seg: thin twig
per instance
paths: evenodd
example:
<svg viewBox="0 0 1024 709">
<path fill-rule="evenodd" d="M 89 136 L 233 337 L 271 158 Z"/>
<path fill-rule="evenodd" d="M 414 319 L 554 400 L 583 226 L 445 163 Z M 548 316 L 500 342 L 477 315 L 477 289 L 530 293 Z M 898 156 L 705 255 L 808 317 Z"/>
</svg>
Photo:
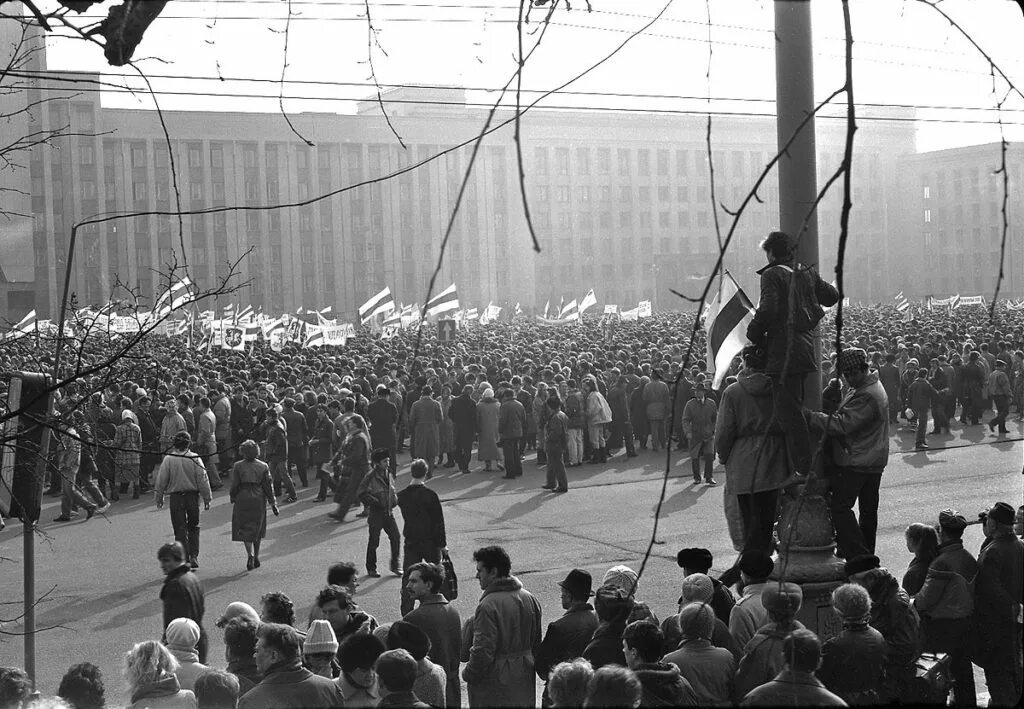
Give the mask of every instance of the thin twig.
<svg viewBox="0 0 1024 709">
<path fill-rule="evenodd" d="M 292 14 L 292 0 L 287 0 L 287 14 L 284 32 L 284 43 L 281 76 L 280 78 L 279 107 L 281 113 L 291 131 L 308 146 L 314 147 L 314 143 L 300 134 L 291 121 L 284 107 L 284 88 L 285 76 L 288 65 L 288 56 L 290 29 Z"/>
<path fill-rule="evenodd" d="M 367 38 L 367 55 L 370 72 L 370 76 L 375 86 L 378 104 L 389 128 L 396 138 L 403 149 L 407 149 L 407 146 L 393 124 L 385 108 L 382 95 L 382 90 L 375 73 L 373 57 L 373 46 L 376 41 L 378 47 L 383 51 L 376 39 L 376 34 L 377 30 L 373 27 L 369 0 L 364 0 L 366 15 L 368 40 Z"/>
<path fill-rule="evenodd" d="M 521 95 L 522 75 L 524 66 L 523 41 L 524 6 L 527 5 L 527 0 L 520 0 L 520 4 L 517 25 L 517 41 L 518 45 L 517 54 L 516 88 L 515 97 L 516 107 L 513 139 L 515 147 L 518 172 L 518 180 L 525 219 L 535 252 L 540 254 L 541 248 L 534 227 L 529 206 L 525 181 L 525 171 L 521 140 Z M 527 7 L 526 12 L 530 12 Z"/>
</svg>

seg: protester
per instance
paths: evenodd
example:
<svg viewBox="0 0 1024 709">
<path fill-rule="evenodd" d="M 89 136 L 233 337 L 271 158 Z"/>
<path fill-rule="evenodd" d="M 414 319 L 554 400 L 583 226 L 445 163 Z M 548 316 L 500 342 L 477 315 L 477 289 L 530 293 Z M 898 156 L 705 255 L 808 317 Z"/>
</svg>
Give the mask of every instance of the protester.
<svg viewBox="0 0 1024 709">
<path fill-rule="evenodd" d="M 783 653 L 785 669 L 768 682 L 750 691 L 742 700 L 741 706 L 778 706 L 795 707 L 846 706 L 842 698 L 827 690 L 815 675 L 821 656 L 821 646 L 819 640 L 810 630 L 794 630 L 783 642 Z"/>
<path fill-rule="evenodd" d="M 177 618 L 168 625 L 164 634 L 166 647 L 174 657 L 178 664 L 175 674 L 182 689 L 192 690 L 198 676 L 207 671 L 208 667 L 200 662 L 198 658 L 197 647 L 200 637 L 200 630 L 196 622 L 188 618 Z"/>
<path fill-rule="evenodd" d="M 236 709 L 240 694 L 239 684 L 236 677 L 229 673 L 216 670 L 208 670 L 197 678 L 193 689 L 199 709 Z"/>
<path fill-rule="evenodd" d="M 714 613 L 710 606 L 704 603 L 691 603 L 683 607 L 679 614 L 679 621 L 682 639 L 678 649 L 664 656 L 661 662 L 674 664 L 694 690 L 699 706 L 718 706 L 731 704 L 735 693 L 736 663 L 732 653 L 725 649 L 714 647 L 710 640 L 715 619 Z"/>
<path fill-rule="evenodd" d="M 802 604 L 802 588 L 795 583 L 770 581 L 761 593 L 762 604 L 767 612 L 768 622 L 759 629 L 743 648 L 743 655 L 737 668 L 735 692 L 737 697 L 744 696 L 753 689 L 769 681 L 783 670 L 783 641 L 793 630 L 802 629 L 803 625 L 794 619 Z"/>
<path fill-rule="evenodd" d="M 718 408 L 714 400 L 708 398 L 705 386 L 699 382 L 694 385 L 694 398 L 687 402 L 683 411 L 683 432 L 689 443 L 689 451 L 694 484 L 701 483 L 700 462 L 704 461 L 704 482 L 709 485 L 716 485 L 717 483 L 713 476 L 715 449 L 715 436 Z"/>
<path fill-rule="evenodd" d="M 592 578 L 589 572 L 581 569 L 572 569 L 559 584 L 561 595 L 561 605 L 565 612 L 561 617 L 549 624 L 535 656 L 535 670 L 540 679 L 550 682 L 551 673 L 556 665 L 582 657 L 600 623 L 594 608 L 589 601 L 592 596 Z M 548 697 L 549 693 L 546 688 L 544 696 Z"/>
<path fill-rule="evenodd" d="M 639 706 L 650 707 L 698 706 L 696 693 L 675 665 L 661 662 L 662 648 L 664 637 L 659 628 L 649 621 L 637 621 L 627 625 L 622 635 L 623 650 L 627 665 L 634 672 L 642 687 L 642 698 Z"/>
<path fill-rule="evenodd" d="M 302 664 L 314 674 L 332 680 L 336 674 L 336 657 L 340 647 L 330 623 L 325 620 L 318 619 L 313 621 L 308 628 L 302 644 Z"/>
<path fill-rule="evenodd" d="M 581 658 L 559 663 L 551 671 L 547 685 L 552 707 L 582 707 L 585 700 L 590 680 L 594 673 L 588 661 Z"/>
<path fill-rule="evenodd" d="M 604 707 L 614 709 L 639 707 L 642 699 L 642 685 L 633 671 L 620 665 L 611 665 L 596 669 L 588 684 L 587 694 L 582 706 L 586 709 Z"/>
<path fill-rule="evenodd" d="M 823 685 L 850 705 L 873 705 L 881 703 L 886 652 L 886 645 L 882 634 L 869 625 L 871 606 L 871 599 L 865 588 L 855 584 L 844 584 L 831 593 L 833 610 L 842 618 L 843 630 L 837 635 L 827 640 L 822 647 L 822 661 L 816 675 Z"/>
<path fill-rule="evenodd" d="M 414 689 L 416 677 L 416 661 L 405 649 L 393 649 L 381 653 L 374 665 L 381 687 L 384 691 L 383 697 L 378 707 L 406 707 L 414 709 L 429 709 L 432 705 L 420 700 Z"/>
<path fill-rule="evenodd" d="M 447 551 L 447 544 L 444 515 L 438 495 L 424 484 L 430 468 L 425 460 L 419 458 L 412 461 L 410 468 L 411 477 L 409 485 L 397 494 L 397 503 L 402 515 L 404 525 L 402 534 L 404 539 L 403 552 L 403 570 L 406 580 L 410 566 L 422 561 L 436 563 L 440 561 L 441 554 Z M 408 593 L 403 582 L 401 604 L 401 612 L 403 616 L 409 613 L 413 607 L 413 599 Z"/>
<path fill-rule="evenodd" d="M 459 667 L 462 650 L 462 626 L 459 613 L 440 592 L 444 577 L 444 570 L 440 565 L 426 562 L 417 562 L 407 569 L 406 591 L 411 599 L 419 602 L 419 606 L 405 614 L 403 620 L 420 628 L 426 633 L 431 645 L 430 658 L 443 668 L 446 674 L 446 684 L 445 697 L 447 706 L 458 706 L 461 702 L 461 687 L 459 681 Z"/>
<path fill-rule="evenodd" d="M 195 695 L 189 690 L 182 689 L 175 674 L 179 665 L 169 650 L 156 641 L 151 640 L 136 644 L 126 653 L 124 674 L 129 690 L 129 709 L 197 709 Z"/>
<path fill-rule="evenodd" d="M 238 704 L 239 709 L 316 709 L 343 706 L 344 699 L 338 687 L 332 680 L 315 675 L 301 665 L 301 645 L 299 633 L 290 626 L 273 623 L 265 623 L 259 626 L 255 656 L 257 665 L 263 676 L 261 682 L 242 696 Z"/>
<path fill-rule="evenodd" d="M 212 497 L 208 475 L 198 455 L 189 450 L 191 440 L 187 432 L 181 432 L 173 439 L 173 448 L 162 460 L 154 486 L 155 501 L 158 509 L 163 507 L 165 495 L 169 495 L 171 521 L 175 538 L 187 551 L 188 562 L 193 569 L 198 568 L 200 525 L 199 498 L 202 497 L 204 510 L 209 510 Z"/>
<path fill-rule="evenodd" d="M 99 668 L 89 662 L 85 662 L 71 666 L 61 679 L 57 693 L 59 697 L 65 700 L 72 709 L 102 709 L 105 705 L 105 687 L 102 674 Z"/>
<path fill-rule="evenodd" d="M 774 569 L 774 563 L 770 555 L 761 550 L 743 552 L 737 565 L 740 570 L 743 590 L 730 614 L 729 629 L 735 643 L 742 648 L 768 620 L 768 614 L 762 602 L 762 593 L 768 584 L 768 578 Z"/>
<path fill-rule="evenodd" d="M 340 673 L 335 682 L 344 698 L 344 707 L 370 707 L 379 705 L 381 694 L 377 676 L 374 667 L 376 660 L 385 650 L 384 643 L 373 634 L 361 633 L 346 638 L 341 644 L 338 651 L 338 659 L 340 667 Z"/>
<path fill-rule="evenodd" d="M 360 482 L 356 496 L 368 509 L 368 537 L 365 561 L 368 576 L 375 578 L 380 576 L 377 567 L 377 552 L 379 545 L 381 530 L 387 534 L 390 546 L 390 559 L 389 568 L 394 575 L 403 575 L 398 562 L 401 538 L 394 515 L 394 509 L 399 503 L 392 476 L 387 468 L 389 453 L 386 449 L 378 449 L 373 452 L 371 459 L 372 469 Z"/>
<path fill-rule="evenodd" d="M 202 625 L 202 621 L 205 610 L 205 597 L 201 582 L 185 559 L 185 550 L 179 541 L 162 545 L 157 552 L 157 558 L 165 577 L 160 595 L 163 607 L 163 627 L 164 631 L 176 618 L 187 618 L 195 622 L 200 630 L 200 637 L 197 645 L 198 661 L 205 664 L 208 645 L 208 639 Z"/>
<path fill-rule="evenodd" d="M 230 480 L 230 500 L 233 505 L 232 514 L 232 541 L 239 541 L 243 542 L 247 557 L 246 569 L 250 571 L 260 567 L 259 553 L 262 541 L 266 534 L 266 509 L 268 502 L 275 516 L 279 515 L 270 470 L 266 463 L 257 459 L 259 448 L 253 440 L 245 440 L 238 449 L 243 458 L 232 466 Z M 272 427 L 276 427 L 276 423 L 272 423 Z M 278 463 L 283 466 L 283 460 Z"/>
<path fill-rule="evenodd" d="M 227 663 L 226 671 L 235 677 L 239 686 L 239 696 L 246 693 L 261 681 L 263 676 L 256 663 L 255 652 L 259 620 L 246 614 L 231 618 L 224 625 L 225 658 Z"/>
</svg>

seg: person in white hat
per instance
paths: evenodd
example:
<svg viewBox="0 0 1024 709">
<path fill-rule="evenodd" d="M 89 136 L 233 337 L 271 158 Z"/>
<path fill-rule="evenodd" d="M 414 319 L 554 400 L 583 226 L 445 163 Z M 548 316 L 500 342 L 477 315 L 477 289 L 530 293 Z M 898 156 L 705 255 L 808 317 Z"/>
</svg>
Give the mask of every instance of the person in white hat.
<svg viewBox="0 0 1024 709">
<path fill-rule="evenodd" d="M 340 668 L 336 662 L 336 655 L 339 645 L 332 627 L 327 620 L 314 620 L 309 627 L 303 645 L 303 665 L 314 674 L 332 679 L 337 675 Z"/>
</svg>

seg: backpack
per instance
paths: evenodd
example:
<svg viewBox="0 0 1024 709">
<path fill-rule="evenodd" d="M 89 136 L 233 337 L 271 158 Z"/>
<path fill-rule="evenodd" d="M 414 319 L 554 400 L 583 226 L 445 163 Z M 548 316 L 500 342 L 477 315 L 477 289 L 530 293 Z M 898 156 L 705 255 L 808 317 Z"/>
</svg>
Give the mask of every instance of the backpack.
<svg viewBox="0 0 1024 709">
<path fill-rule="evenodd" d="M 819 301 L 817 290 L 818 274 L 811 268 L 805 269 L 798 264 L 795 272 L 793 267 L 783 264 L 777 266 L 794 275 L 790 280 L 791 288 L 795 289 L 795 294 L 790 294 L 793 301 L 792 321 L 796 332 L 807 332 L 813 330 L 824 316 L 824 310 Z"/>
</svg>

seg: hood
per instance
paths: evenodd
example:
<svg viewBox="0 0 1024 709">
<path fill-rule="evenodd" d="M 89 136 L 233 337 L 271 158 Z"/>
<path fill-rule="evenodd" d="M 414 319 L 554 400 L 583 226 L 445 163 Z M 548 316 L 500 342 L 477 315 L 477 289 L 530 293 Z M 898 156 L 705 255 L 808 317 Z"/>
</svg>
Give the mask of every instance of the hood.
<svg viewBox="0 0 1024 709">
<path fill-rule="evenodd" d="M 483 397 L 481 398 L 479 403 L 486 404 L 498 403 L 496 399 L 492 396 L 490 397 Z"/>
<path fill-rule="evenodd" d="M 768 375 L 762 372 L 741 372 L 737 380 L 742 389 L 753 396 L 763 397 L 768 395 L 772 389 L 772 380 Z"/>
<path fill-rule="evenodd" d="M 523 589 L 522 583 L 514 576 L 499 578 L 494 580 L 483 593 L 484 596 L 492 593 L 505 592 L 513 592 Z"/>
<path fill-rule="evenodd" d="M 659 662 L 637 666 L 634 670 L 643 687 L 644 691 L 653 695 L 662 702 L 674 704 L 683 690 L 683 679 L 680 671 L 675 664 Z"/>
<path fill-rule="evenodd" d="M 158 679 L 154 681 L 141 684 L 132 694 L 132 703 L 136 703 L 140 699 L 146 697 L 159 697 L 175 695 L 180 691 L 180 684 L 175 674 L 171 673 L 165 673 Z"/>
</svg>

